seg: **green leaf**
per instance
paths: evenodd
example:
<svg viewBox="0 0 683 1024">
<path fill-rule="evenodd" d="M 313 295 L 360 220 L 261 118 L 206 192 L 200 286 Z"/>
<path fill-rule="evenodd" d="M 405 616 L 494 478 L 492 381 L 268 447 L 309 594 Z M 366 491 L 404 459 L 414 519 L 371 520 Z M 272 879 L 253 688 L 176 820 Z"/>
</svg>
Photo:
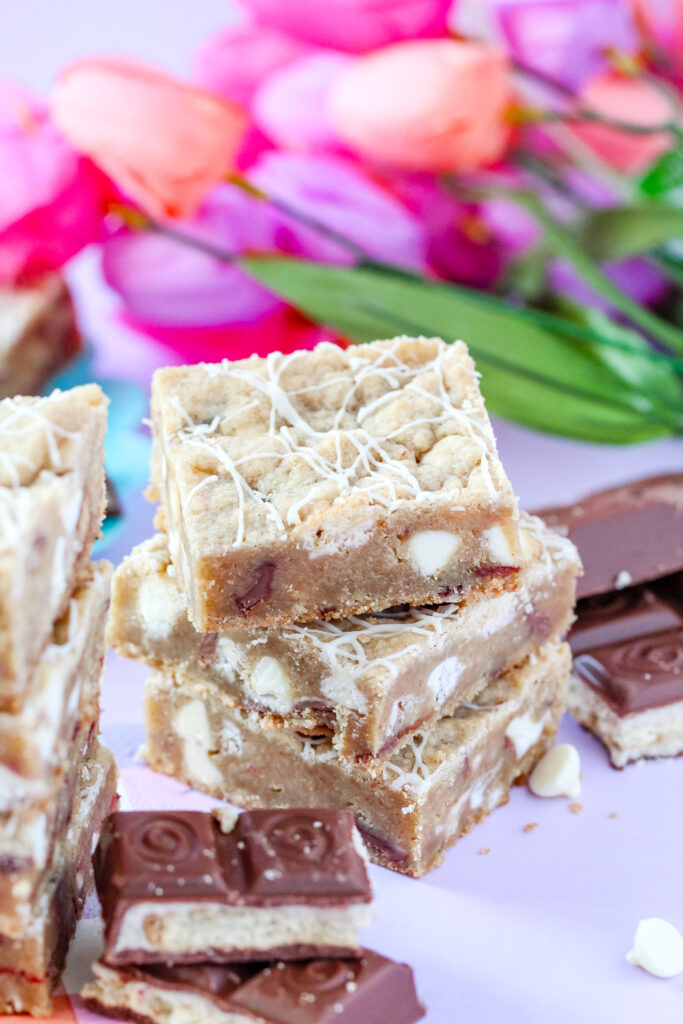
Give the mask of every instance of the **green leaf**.
<svg viewBox="0 0 683 1024">
<path fill-rule="evenodd" d="M 632 357 L 653 351 L 643 337 L 627 327 L 612 320 L 602 311 L 589 307 L 580 307 L 564 299 L 560 305 L 577 323 L 586 325 L 602 338 L 608 338 L 617 344 L 607 345 L 589 341 L 587 345 L 596 359 L 613 370 L 623 382 L 637 391 L 643 391 L 656 398 L 666 408 L 683 408 L 682 378 L 673 365 L 665 361 L 644 360 Z"/>
<path fill-rule="evenodd" d="M 242 259 L 241 263 L 254 277 L 316 321 L 328 325 L 357 343 L 404 333 L 465 338 L 482 374 L 482 387 L 491 411 L 544 431 L 598 442 L 623 443 L 647 440 L 683 430 L 683 410 L 665 408 L 648 395 L 626 385 L 618 374 L 595 358 L 584 342 L 570 341 L 520 314 L 515 308 L 465 289 L 373 268 L 341 268 L 275 257 Z"/>
<path fill-rule="evenodd" d="M 568 260 L 584 280 L 599 294 L 636 324 L 672 350 L 683 353 L 683 333 L 678 327 L 665 321 L 635 301 L 614 284 L 567 228 L 555 221 L 538 198 L 530 193 L 516 191 L 509 195 L 526 208 L 544 228 L 546 238 L 557 254 Z"/>
<path fill-rule="evenodd" d="M 622 259 L 654 249 L 669 241 L 683 236 L 683 208 L 679 209 L 655 202 L 597 211 L 585 218 L 581 232 L 581 239 L 587 252 L 595 259 L 601 261 Z"/>
<path fill-rule="evenodd" d="M 648 171 L 640 182 L 639 188 L 643 195 L 654 198 L 664 195 L 683 186 L 683 148 L 679 145 L 661 156 Z"/>
</svg>

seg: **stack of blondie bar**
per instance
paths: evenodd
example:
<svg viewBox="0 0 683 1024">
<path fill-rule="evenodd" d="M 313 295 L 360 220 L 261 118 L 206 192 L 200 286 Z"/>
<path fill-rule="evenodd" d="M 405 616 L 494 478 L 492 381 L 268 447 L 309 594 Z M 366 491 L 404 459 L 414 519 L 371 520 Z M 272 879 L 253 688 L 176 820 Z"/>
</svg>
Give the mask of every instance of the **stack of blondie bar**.
<svg viewBox="0 0 683 1024">
<path fill-rule="evenodd" d="M 110 633 L 113 646 L 157 670 L 146 686 L 147 759 L 152 766 L 246 808 L 301 806 L 351 809 L 374 861 L 416 876 L 433 868 L 456 839 L 501 802 L 551 744 L 563 709 L 571 658 L 561 638 L 571 621 L 579 559 L 572 544 L 548 531 L 539 520 L 521 516 L 501 463 L 472 361 L 464 344 L 406 337 L 343 349 L 327 343 L 307 352 L 163 370 L 155 375 L 152 399 L 154 445 L 151 496 L 161 501 L 158 535 L 134 550 L 115 575 Z"/>
<path fill-rule="evenodd" d="M 100 825 L 116 800 L 116 775 L 112 755 L 98 743 L 99 689 L 104 657 L 104 629 L 109 597 L 110 566 L 90 562 L 91 548 L 99 532 L 104 508 L 104 440 L 107 414 L 105 397 L 97 386 L 88 385 L 42 398 L 13 398 L 0 401 L 0 1013 L 50 1013 L 52 990 L 59 976 L 79 912 L 93 884 L 90 855 Z"/>
</svg>

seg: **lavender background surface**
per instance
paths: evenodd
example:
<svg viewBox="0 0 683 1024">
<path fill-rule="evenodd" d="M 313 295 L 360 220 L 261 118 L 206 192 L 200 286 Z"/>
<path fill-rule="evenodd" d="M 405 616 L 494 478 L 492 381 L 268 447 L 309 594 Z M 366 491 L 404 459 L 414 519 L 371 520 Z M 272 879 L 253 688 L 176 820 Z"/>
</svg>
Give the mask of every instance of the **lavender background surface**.
<svg viewBox="0 0 683 1024">
<path fill-rule="evenodd" d="M 582 813 L 570 813 L 567 800 L 538 800 L 523 789 L 449 853 L 443 866 L 420 882 L 373 868 L 377 910 L 365 944 L 414 965 L 420 992 L 428 1007 L 427 1024 L 477 1021 L 483 1024 L 602 1024 L 640 1022 L 679 1024 L 683 1021 L 683 977 L 659 982 L 624 962 L 639 918 L 663 916 L 683 930 L 683 813 L 683 760 L 636 765 L 618 773 L 610 768 L 600 745 L 566 717 L 559 738 L 579 746 L 583 768 Z M 0 74 L 44 92 L 63 63 L 81 55 L 120 53 L 149 60 L 181 74 L 189 73 L 195 48 L 212 31 L 235 16 L 227 0 L 23 0 L 22 5 L 0 0 Z M 572 500 L 591 490 L 650 473 L 682 467 L 681 443 L 670 441 L 626 448 L 594 446 L 543 436 L 511 424 L 496 423 L 501 454 L 523 505 L 528 508 Z M 125 798 L 132 807 L 210 806 L 211 801 L 151 772 L 135 756 L 142 741 L 141 690 L 147 670 L 109 654 L 103 697 L 103 736 L 119 757 Z M 93 254 L 85 253 L 70 273 L 84 330 L 98 350 L 97 371 L 147 382 L 152 369 L 169 358 L 163 350 L 140 346 L 138 338 L 115 321 L 116 300 L 102 285 Z M 128 526 L 106 553 L 115 562 L 152 531 L 152 510 L 139 495 L 127 499 Z M 68 993 L 77 992 L 97 948 L 99 922 L 95 917 L 82 922 L 65 981 Z M 100 1021 L 71 998 L 78 1021 Z M 522 829 L 530 821 L 538 824 L 530 834 Z"/>
</svg>

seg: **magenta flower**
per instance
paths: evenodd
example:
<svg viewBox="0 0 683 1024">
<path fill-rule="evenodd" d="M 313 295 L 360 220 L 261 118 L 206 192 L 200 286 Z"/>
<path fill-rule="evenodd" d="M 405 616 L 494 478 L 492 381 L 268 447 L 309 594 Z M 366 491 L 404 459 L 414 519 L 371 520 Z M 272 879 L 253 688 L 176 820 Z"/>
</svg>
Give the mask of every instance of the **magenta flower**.
<svg viewBox="0 0 683 1024">
<path fill-rule="evenodd" d="M 134 234 L 126 232 L 109 239 L 104 245 L 103 268 L 106 280 L 120 295 L 128 311 L 143 323 L 181 327 L 196 326 L 207 327 L 252 321 L 277 308 L 281 303 L 235 264 L 222 261 L 163 235 L 147 232 Z M 228 254 L 256 251 L 274 251 L 276 226 L 268 206 L 235 186 L 226 184 L 213 189 L 193 220 L 182 223 L 183 234 L 207 243 Z"/>
<path fill-rule="evenodd" d="M 466 203 L 452 196 L 431 175 L 411 175 L 397 180 L 396 189 L 398 194 L 424 225 L 427 238 L 427 263 L 440 277 L 456 282 L 482 288 L 490 286 L 497 280 L 513 258 L 534 243 L 539 238 L 539 231 L 531 217 L 518 205 L 503 199 L 494 199 L 479 203 Z"/>
<path fill-rule="evenodd" d="M 365 52 L 400 40 L 443 36 L 447 30 L 447 16 L 453 0 L 241 0 L 242 4 L 260 24 L 274 28 L 307 42 L 349 52 Z"/>
<path fill-rule="evenodd" d="M 248 109 L 252 96 L 265 77 L 307 53 L 310 49 L 307 45 L 280 32 L 267 27 L 248 23 L 230 26 L 211 37 L 198 51 L 195 66 L 195 79 L 202 87 Z"/>
<path fill-rule="evenodd" d="M 249 180 L 268 195 L 287 204 L 301 214 L 311 217 L 349 240 L 367 256 L 408 268 L 420 269 L 424 265 L 426 240 L 423 225 L 398 199 L 374 181 L 358 166 L 340 157 L 270 152 L 264 154 L 248 173 Z M 284 252 L 326 262 L 349 264 L 356 258 L 349 249 L 301 223 L 295 218 L 279 211 L 278 216 L 277 248 Z"/>
<path fill-rule="evenodd" d="M 251 112 L 256 125 L 275 143 L 285 149 L 319 152 L 343 152 L 346 148 L 333 126 L 328 111 L 328 97 L 332 85 L 353 61 L 348 55 L 322 50 L 305 56 L 270 74 L 253 96 Z"/>
<path fill-rule="evenodd" d="M 513 59 L 572 89 L 576 89 L 591 77 L 607 68 L 607 57 L 610 51 L 633 53 L 638 50 L 638 37 L 627 0 L 488 0 Z"/>
<path fill-rule="evenodd" d="M 26 91 L 8 83 L 0 83 L 0 166 L 2 170 L 2 186 L 0 190 L 0 280 L 28 279 L 59 268 L 86 245 L 100 237 L 102 229 L 102 197 L 106 183 L 89 161 L 79 155 L 58 133 L 51 122 L 46 105 Z"/>
</svg>

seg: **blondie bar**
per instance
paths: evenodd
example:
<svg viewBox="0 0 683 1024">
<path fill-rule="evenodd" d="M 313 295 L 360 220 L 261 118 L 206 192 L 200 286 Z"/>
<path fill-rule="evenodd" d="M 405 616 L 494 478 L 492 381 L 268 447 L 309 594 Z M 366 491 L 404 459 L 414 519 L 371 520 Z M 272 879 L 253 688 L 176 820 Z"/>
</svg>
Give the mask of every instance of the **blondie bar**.
<svg viewBox="0 0 683 1024">
<path fill-rule="evenodd" d="M 163 537 L 157 536 L 139 546 L 117 569 L 113 586 L 108 640 L 120 653 L 193 682 L 209 682 L 222 689 L 229 701 L 285 717 L 289 726 L 316 736 L 331 736 L 336 750 L 346 757 L 385 756 L 412 733 L 425 728 L 475 694 L 509 665 L 523 661 L 540 642 L 562 636 L 571 624 L 575 584 L 580 567 L 573 544 L 545 529 L 540 521 L 523 515 L 520 534 L 530 562 L 520 573 L 518 589 L 487 597 L 471 590 L 458 601 L 431 607 L 394 609 L 384 613 L 342 620 L 256 629 L 234 629 L 215 634 L 197 634 L 187 616 L 187 607 Z"/>
<path fill-rule="evenodd" d="M 311 351 L 156 371 L 152 388 L 154 450 L 150 496 L 163 502 L 158 524 L 168 535 L 170 552 L 196 628 L 201 631 L 331 619 L 400 604 L 439 603 L 473 582 L 492 588 L 513 584 L 523 560 L 518 538 L 516 501 L 501 464 L 471 358 L 464 343 L 405 337 L 342 349 L 326 342 Z"/>
<path fill-rule="evenodd" d="M 18 710 L 34 667 L 42 653 L 56 620 L 65 612 L 76 579 L 99 532 L 104 510 L 104 442 L 107 401 L 97 385 L 87 385 L 65 392 L 55 392 L 50 397 L 6 399 L 0 402 L 0 710 Z"/>
<path fill-rule="evenodd" d="M 90 564 L 73 592 L 66 612 L 54 625 L 50 640 L 31 678 L 22 709 L 16 713 L 0 712 L 0 810 L 20 791 L 23 778 L 52 787 L 55 773 L 59 776 L 68 766 L 68 753 L 73 736 L 82 721 L 96 718 L 99 706 L 99 691 L 105 652 L 105 625 L 112 567 L 107 563 Z"/>
<path fill-rule="evenodd" d="M 91 852 L 104 818 L 117 804 L 115 763 L 110 752 L 101 746 L 82 766 L 79 792 L 71 820 L 61 841 L 56 845 L 50 867 L 36 897 L 31 923 L 23 933 L 12 937 L 0 934 L 0 1014 L 29 1013 L 38 1016 L 49 1016 L 51 1011 L 51 993 L 60 976 L 77 920 L 94 883 L 91 861 Z"/>
<path fill-rule="evenodd" d="M 0 934 L 13 935 L 25 930 L 31 920 L 36 893 L 42 881 L 53 854 L 54 848 L 70 819 L 80 783 L 82 763 L 92 757 L 98 745 L 98 714 L 96 719 L 83 721 L 70 746 L 67 761 L 68 767 L 62 776 L 57 776 L 39 800 L 0 812 Z"/>
<path fill-rule="evenodd" d="M 49 382 L 51 377 L 78 354 L 83 345 L 76 323 L 74 307 L 65 281 L 58 274 L 50 274 L 37 284 L 26 286 L 0 285 L 0 398 L 24 394 L 39 394 Z"/>
<path fill-rule="evenodd" d="M 169 676 L 155 675 L 146 684 L 145 707 L 147 733 L 146 755 L 151 768 L 176 776 L 210 794 L 250 808 L 295 805 L 352 809 L 373 861 L 401 872 L 419 877 L 440 863 L 447 848 L 505 799 L 512 784 L 526 775 L 552 743 L 564 707 L 570 656 L 567 644 L 550 642 L 540 647 L 522 666 L 511 669 L 484 689 L 472 704 L 464 705 L 385 759 L 358 764 L 340 759 L 329 740 L 314 740 L 283 728 L 266 728 L 257 712 L 233 706 L 217 686 L 184 684 Z"/>
</svg>

